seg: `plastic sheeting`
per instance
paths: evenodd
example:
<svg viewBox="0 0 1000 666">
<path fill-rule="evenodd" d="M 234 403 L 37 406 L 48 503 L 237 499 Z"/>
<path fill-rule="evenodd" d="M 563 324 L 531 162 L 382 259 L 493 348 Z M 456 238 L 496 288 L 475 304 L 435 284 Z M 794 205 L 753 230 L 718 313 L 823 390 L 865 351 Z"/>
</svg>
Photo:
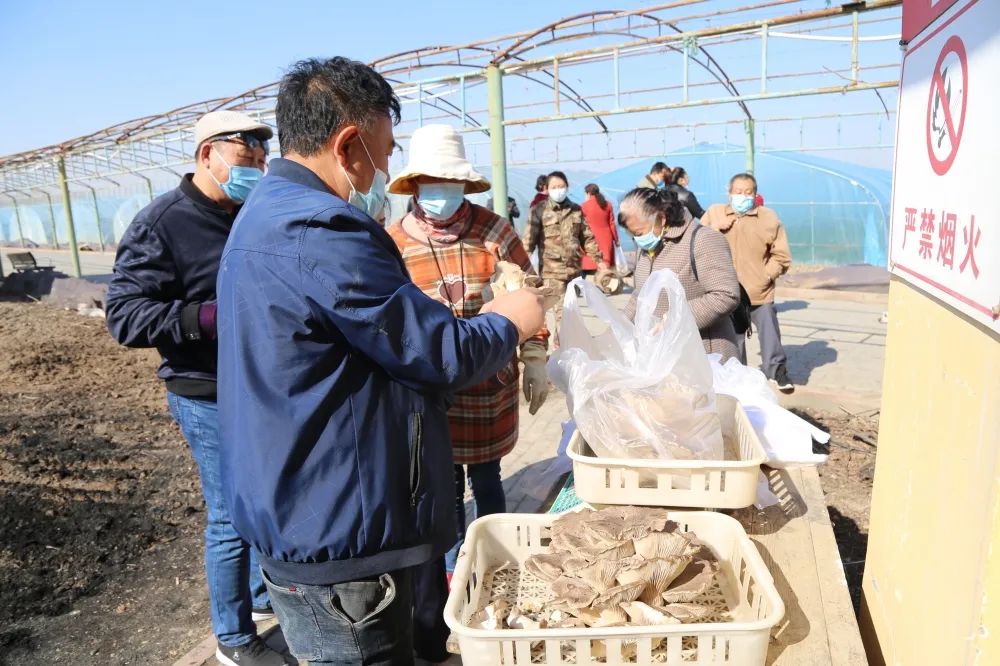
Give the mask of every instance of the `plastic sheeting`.
<svg viewBox="0 0 1000 666">
<path fill-rule="evenodd" d="M 815 155 L 790 151 L 759 152 L 755 157 L 755 172 L 765 204 L 777 212 L 787 229 L 794 262 L 811 264 L 839 265 L 864 263 L 883 267 L 887 265 L 887 246 L 892 172 Z M 663 161 L 672 167 L 681 166 L 687 171 L 691 181 L 690 187 L 703 207 L 726 201 L 728 183 L 732 175 L 745 171 L 745 153 L 742 146 L 701 144 L 663 157 L 646 159 L 592 179 L 616 206 L 625 193 L 631 190 L 654 162 Z M 571 183 L 570 197 L 582 202 L 585 182 Z M 628 234 L 621 234 L 628 249 L 634 247 Z"/>
</svg>

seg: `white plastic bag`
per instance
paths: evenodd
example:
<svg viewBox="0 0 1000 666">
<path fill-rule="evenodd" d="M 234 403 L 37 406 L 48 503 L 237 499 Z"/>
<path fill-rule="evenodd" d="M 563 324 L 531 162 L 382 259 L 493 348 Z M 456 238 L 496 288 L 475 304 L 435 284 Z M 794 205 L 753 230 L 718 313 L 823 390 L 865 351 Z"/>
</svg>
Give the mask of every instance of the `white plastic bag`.
<svg viewBox="0 0 1000 666">
<path fill-rule="evenodd" d="M 711 353 L 708 357 L 713 374 L 715 392 L 735 397 L 743 406 L 768 456 L 768 465 L 772 467 L 782 467 L 801 464 L 818 464 L 826 461 L 827 456 L 811 452 L 813 439 L 821 443 L 829 442 L 830 436 L 796 415 L 780 406 L 764 375 L 759 370 L 745 366 L 736 359 L 731 358 L 724 364 L 720 363 L 721 355 Z"/>
<path fill-rule="evenodd" d="M 550 378 L 567 396 L 570 412 L 583 437 L 599 456 L 625 458 L 649 458 L 718 460 L 723 458 L 723 439 L 712 386 L 712 374 L 695 321 L 687 303 L 684 290 L 674 272 L 663 270 L 652 273 L 639 294 L 634 324 L 613 307 L 597 287 L 579 278 L 570 283 L 565 296 L 559 348 L 548 363 Z M 610 327 L 606 332 L 594 338 L 588 330 L 576 292 L 580 289 L 592 314 Z M 660 297 L 665 290 L 669 299 L 669 312 L 662 318 L 653 315 Z"/>
<path fill-rule="evenodd" d="M 613 268 L 616 275 L 620 278 L 628 277 L 632 272 L 625 254 L 620 244 L 616 242 L 614 244 L 614 264 Z"/>
</svg>

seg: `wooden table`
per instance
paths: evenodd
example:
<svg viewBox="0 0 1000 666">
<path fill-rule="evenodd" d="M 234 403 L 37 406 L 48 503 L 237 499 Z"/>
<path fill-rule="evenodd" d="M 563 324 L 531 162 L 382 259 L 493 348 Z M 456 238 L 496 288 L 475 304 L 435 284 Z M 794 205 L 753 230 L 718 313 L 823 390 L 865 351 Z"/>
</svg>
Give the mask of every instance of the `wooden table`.
<svg viewBox="0 0 1000 666">
<path fill-rule="evenodd" d="M 741 522 L 767 565 L 786 607 L 785 617 L 773 631 L 767 662 L 776 666 L 865 665 L 867 661 L 818 475 L 814 466 L 805 466 L 784 470 L 766 469 L 772 491 L 779 497 L 779 504 L 760 511 L 752 507 L 731 513 Z"/>
</svg>

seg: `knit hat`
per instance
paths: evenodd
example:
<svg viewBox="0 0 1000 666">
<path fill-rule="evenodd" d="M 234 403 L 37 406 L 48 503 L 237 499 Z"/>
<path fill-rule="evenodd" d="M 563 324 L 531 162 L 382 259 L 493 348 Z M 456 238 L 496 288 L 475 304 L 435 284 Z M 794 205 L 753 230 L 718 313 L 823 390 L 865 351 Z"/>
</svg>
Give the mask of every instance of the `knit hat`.
<svg viewBox="0 0 1000 666">
<path fill-rule="evenodd" d="M 475 170 L 467 159 L 462 136 L 452 127 L 440 124 L 431 124 L 419 128 L 413 133 L 409 145 L 409 162 L 404 170 L 393 178 L 388 187 L 389 193 L 406 195 L 417 193 L 415 179 L 422 176 L 465 182 L 465 194 L 472 194 L 484 192 L 491 188 L 490 182 Z"/>
</svg>

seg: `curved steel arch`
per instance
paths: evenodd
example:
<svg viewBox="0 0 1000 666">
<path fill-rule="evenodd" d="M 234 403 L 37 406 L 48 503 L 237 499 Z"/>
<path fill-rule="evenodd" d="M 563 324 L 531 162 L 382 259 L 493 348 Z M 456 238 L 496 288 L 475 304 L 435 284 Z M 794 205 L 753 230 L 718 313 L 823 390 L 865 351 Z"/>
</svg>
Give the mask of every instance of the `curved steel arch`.
<svg viewBox="0 0 1000 666">
<path fill-rule="evenodd" d="M 572 39 L 585 38 L 598 35 L 613 35 L 628 36 L 642 40 L 643 36 L 629 31 L 590 31 L 557 37 L 516 50 L 521 46 L 526 45 L 530 40 L 546 32 L 553 32 L 561 25 L 573 22 L 583 18 L 613 15 L 622 15 L 626 18 L 637 16 L 651 20 L 659 27 L 665 25 L 679 34 L 686 32 L 675 24 L 650 14 L 620 10 L 599 10 L 565 18 L 542 27 L 529 35 L 521 37 L 494 57 L 493 64 L 499 64 L 508 59 L 517 58 L 521 54 L 540 47 Z M 697 47 L 718 71 L 714 72 L 710 66 L 690 55 L 691 60 L 703 68 L 734 96 L 739 96 L 739 91 L 729 76 L 717 61 L 702 47 Z M 744 101 L 737 101 L 748 119 L 753 118 Z M 666 45 L 667 49 L 680 53 L 684 53 L 677 46 Z"/>
<path fill-rule="evenodd" d="M 571 85 L 563 81 L 559 81 L 559 86 L 569 92 L 560 91 L 567 99 L 586 111 L 591 112 L 596 111 Z M 479 65 L 465 64 L 460 63 L 436 63 L 420 64 L 416 67 L 408 68 L 404 71 L 415 71 L 421 69 L 427 69 L 435 67 L 465 67 L 477 69 L 484 69 Z M 513 74 L 547 87 L 556 92 L 555 86 L 531 77 L 525 73 L 515 72 Z M 491 55 L 495 50 L 476 46 L 468 46 L 461 49 L 478 51 Z M 594 118 L 604 132 L 609 132 L 608 128 L 600 117 L 596 116 Z M 383 61 L 405 55 L 412 52 L 402 52 L 382 59 Z M 442 47 L 425 47 L 412 51 L 416 53 L 435 48 L 442 49 Z M 555 81 L 555 75 L 543 68 L 541 71 Z M 376 67 L 380 61 L 374 61 L 371 66 Z M 388 73 L 394 73 L 400 70 L 392 70 Z M 521 57 L 513 56 L 522 61 Z"/>
</svg>

